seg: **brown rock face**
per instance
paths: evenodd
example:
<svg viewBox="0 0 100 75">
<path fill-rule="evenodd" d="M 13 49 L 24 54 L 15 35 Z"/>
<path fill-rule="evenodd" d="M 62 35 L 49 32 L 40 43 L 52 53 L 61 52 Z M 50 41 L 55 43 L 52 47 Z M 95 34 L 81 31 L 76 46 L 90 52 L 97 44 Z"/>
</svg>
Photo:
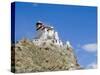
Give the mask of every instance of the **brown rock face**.
<svg viewBox="0 0 100 75">
<path fill-rule="evenodd" d="M 80 67 L 77 62 L 76 58 L 73 52 L 73 49 L 69 49 L 65 47 L 58 47 L 52 44 L 46 44 L 46 43 L 41 46 L 36 46 L 36 45 L 32 43 L 32 41 L 25 39 L 23 40 L 22 40 L 15 44 L 15 46 L 12 46 L 12 60 L 11 58 L 12 64 L 11 66 L 12 72 L 18 73 L 31 72 L 36 72 L 51 71 L 55 71 L 68 70 L 79 69 Z"/>
</svg>

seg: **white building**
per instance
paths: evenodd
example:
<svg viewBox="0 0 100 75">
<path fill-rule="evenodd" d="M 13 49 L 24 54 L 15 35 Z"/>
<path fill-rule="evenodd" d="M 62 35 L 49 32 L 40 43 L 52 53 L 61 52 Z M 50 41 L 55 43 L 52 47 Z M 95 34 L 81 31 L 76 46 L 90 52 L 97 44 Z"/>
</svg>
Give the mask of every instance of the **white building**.
<svg viewBox="0 0 100 75">
<path fill-rule="evenodd" d="M 42 45 L 44 42 L 49 43 L 53 43 L 53 44 L 61 47 L 62 45 L 63 47 L 63 43 L 60 39 L 58 35 L 58 32 L 54 30 L 54 27 L 50 26 L 43 25 L 45 24 L 39 21 L 36 23 L 36 28 L 37 34 L 35 38 L 34 40 L 33 38 L 33 43 L 37 45 Z M 71 46 L 69 42 L 65 43 L 69 46 Z"/>
</svg>

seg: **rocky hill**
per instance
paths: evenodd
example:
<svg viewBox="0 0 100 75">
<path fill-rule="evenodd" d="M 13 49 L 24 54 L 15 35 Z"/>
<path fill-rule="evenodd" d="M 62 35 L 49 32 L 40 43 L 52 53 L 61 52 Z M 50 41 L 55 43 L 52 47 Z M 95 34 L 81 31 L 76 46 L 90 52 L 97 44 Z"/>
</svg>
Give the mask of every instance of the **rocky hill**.
<svg viewBox="0 0 100 75">
<path fill-rule="evenodd" d="M 11 55 L 11 68 L 12 72 L 20 73 L 25 72 L 37 72 L 48 71 L 69 70 L 79 69 L 80 67 L 78 63 L 77 64 L 77 60 L 73 51 L 73 48 L 69 41 L 68 41 L 65 43 L 63 43 L 61 39 L 60 40 L 57 30 L 56 32 L 53 26 L 48 26 L 43 23 L 44 22 L 38 21 L 36 24 L 36 28 L 37 36 L 35 36 L 35 38 L 31 40 L 25 39 L 23 39 L 17 42 L 12 44 L 11 53 L 12 57 Z"/>
<path fill-rule="evenodd" d="M 11 51 L 12 50 L 11 54 L 12 52 L 11 56 L 12 54 L 11 59 L 11 68 L 12 72 L 20 73 L 29 72 L 36 72 L 51 71 L 56 71 L 67 70 L 71 70 L 80 69 L 80 65 L 77 62 L 77 60 L 75 56 L 72 48 L 66 47 L 59 47 L 55 45 L 52 43 L 47 44 L 45 41 L 41 46 L 39 46 L 35 45 L 31 40 L 25 39 L 23 39 L 19 41 L 14 45 L 13 43 L 12 45 Z"/>
</svg>

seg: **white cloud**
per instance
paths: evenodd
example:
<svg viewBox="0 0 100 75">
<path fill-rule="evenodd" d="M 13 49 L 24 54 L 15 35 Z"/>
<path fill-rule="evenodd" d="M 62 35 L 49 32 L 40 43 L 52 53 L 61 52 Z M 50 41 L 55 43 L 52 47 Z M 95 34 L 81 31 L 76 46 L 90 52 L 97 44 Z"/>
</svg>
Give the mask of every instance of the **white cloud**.
<svg viewBox="0 0 100 75">
<path fill-rule="evenodd" d="M 88 43 L 90 44 L 86 44 L 82 46 L 82 49 L 86 50 L 84 51 L 92 52 L 96 52 L 97 50 L 97 44 L 95 43 Z"/>
<path fill-rule="evenodd" d="M 88 68 L 92 68 L 93 69 L 97 68 L 97 64 L 93 62 L 94 63 L 90 63 L 87 67 Z"/>
</svg>

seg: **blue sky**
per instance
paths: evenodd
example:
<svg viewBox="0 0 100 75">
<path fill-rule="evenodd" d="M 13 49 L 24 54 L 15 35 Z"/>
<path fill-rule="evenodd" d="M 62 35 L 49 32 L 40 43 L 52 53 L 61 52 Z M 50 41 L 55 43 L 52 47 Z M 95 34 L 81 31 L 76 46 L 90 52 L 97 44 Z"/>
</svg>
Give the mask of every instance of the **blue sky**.
<svg viewBox="0 0 100 75">
<path fill-rule="evenodd" d="M 16 10 L 15 17 L 15 30 L 16 40 L 20 40 L 25 37 L 26 38 L 33 39 L 35 35 L 35 23 L 40 20 L 47 24 L 51 24 L 49 25 L 54 26 L 55 30 L 58 31 L 60 37 L 64 42 L 68 40 L 70 41 L 74 49 L 74 51 L 77 57 L 78 61 L 80 65 L 86 68 L 90 68 L 93 66 L 90 64 L 96 65 L 97 61 L 97 50 L 96 46 L 97 40 L 97 8 L 95 7 L 82 6 L 66 5 L 57 5 L 53 4 L 29 3 L 18 2 L 16 3 L 15 12 Z"/>
</svg>

